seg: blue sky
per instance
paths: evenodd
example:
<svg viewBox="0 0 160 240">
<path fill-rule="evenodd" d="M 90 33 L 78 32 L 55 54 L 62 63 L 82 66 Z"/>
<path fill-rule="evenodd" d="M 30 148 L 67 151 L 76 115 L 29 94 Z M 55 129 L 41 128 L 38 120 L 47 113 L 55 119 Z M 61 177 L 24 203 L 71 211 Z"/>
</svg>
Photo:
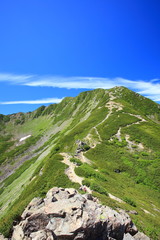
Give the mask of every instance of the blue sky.
<svg viewBox="0 0 160 240">
<path fill-rule="evenodd" d="M 43 104 L 58 102 L 64 97 L 69 96 L 76 96 L 81 92 L 89 89 L 102 88 L 110 88 L 118 85 L 125 86 L 146 96 L 155 101 L 160 102 L 160 6 L 160 0 L 66 0 L 22 0 L 6 0 L 0 2 L 0 109 L 0 113 L 7 114 L 22 111 L 31 111 Z"/>
</svg>

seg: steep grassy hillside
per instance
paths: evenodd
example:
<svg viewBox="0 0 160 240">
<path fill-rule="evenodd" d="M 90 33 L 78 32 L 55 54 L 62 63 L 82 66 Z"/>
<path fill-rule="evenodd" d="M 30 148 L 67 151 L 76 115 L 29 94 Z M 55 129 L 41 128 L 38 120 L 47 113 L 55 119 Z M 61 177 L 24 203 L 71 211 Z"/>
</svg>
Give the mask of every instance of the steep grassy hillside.
<svg viewBox="0 0 160 240">
<path fill-rule="evenodd" d="M 24 114 L 23 113 L 13 114 L 8 116 L 0 115 L 0 149 L 1 153 L 0 158 L 0 178 L 1 182 L 0 197 L 0 231 L 6 236 L 10 235 L 10 230 L 14 221 L 19 221 L 21 213 L 33 197 L 38 196 L 44 196 L 49 189 L 54 186 L 65 187 L 74 187 L 79 189 L 80 185 L 86 185 L 89 192 L 91 191 L 104 203 L 114 208 L 122 208 L 129 212 L 139 229 L 154 239 L 160 239 L 160 191 L 160 140 L 159 136 L 160 130 L 160 106 L 154 102 L 142 96 L 123 87 L 116 87 L 109 90 L 98 89 L 81 93 L 80 95 L 74 98 L 65 98 L 61 103 L 51 105 L 47 107 L 43 106 L 33 112 Z M 137 213 L 132 215 L 132 210 Z"/>
</svg>

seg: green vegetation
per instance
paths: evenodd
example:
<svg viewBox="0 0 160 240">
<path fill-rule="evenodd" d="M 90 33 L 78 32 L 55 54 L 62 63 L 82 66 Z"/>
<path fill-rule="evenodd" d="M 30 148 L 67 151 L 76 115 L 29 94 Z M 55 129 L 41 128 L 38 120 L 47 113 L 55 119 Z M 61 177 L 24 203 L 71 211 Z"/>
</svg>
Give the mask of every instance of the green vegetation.
<svg viewBox="0 0 160 240">
<path fill-rule="evenodd" d="M 0 123 L 6 122 L 10 121 L 10 117 L 7 115 L 0 114 Z"/>
<path fill-rule="evenodd" d="M 52 104 L 50 105 L 44 109 L 43 113 L 41 114 L 44 115 L 48 115 L 53 113 L 57 105 L 58 104 Z"/>
<path fill-rule="evenodd" d="M 105 188 L 101 186 L 101 185 L 94 182 L 92 182 L 91 186 L 90 186 L 92 190 L 97 192 L 101 194 L 103 194 L 107 196 L 108 196 L 108 194 Z"/>
<path fill-rule="evenodd" d="M 15 119 L 15 125 L 19 125 L 18 124 L 22 125 L 25 121 L 25 117 L 24 113 L 20 113 L 19 112 L 18 117 L 19 118 Z"/>
<path fill-rule="evenodd" d="M 149 122 L 145 122 L 138 125 L 133 125 L 129 127 L 127 127 L 123 129 L 123 133 L 129 134 L 134 141 L 138 140 L 139 141 L 145 145 L 148 149 L 150 148 L 153 150 L 158 151 L 160 147 L 160 140 L 159 135 L 160 129 L 160 125 L 156 124 L 157 123 L 152 123 L 148 121 Z"/>
<path fill-rule="evenodd" d="M 78 166 L 81 166 L 82 164 L 82 163 L 79 159 L 75 158 L 71 158 L 70 161 L 74 163 Z"/>
<path fill-rule="evenodd" d="M 25 170 L 29 168 L 30 165 L 34 163 L 37 159 L 39 157 L 35 157 L 31 159 L 24 162 L 24 164 L 17 169 L 16 172 L 11 175 L 6 179 L 5 179 L 3 188 L 5 188 L 9 185 L 21 175 Z"/>
<path fill-rule="evenodd" d="M 7 135 L 5 136 L 0 136 L 0 150 L 2 156 L 14 143 L 14 141 L 11 141 L 11 135 Z"/>
<path fill-rule="evenodd" d="M 110 192 L 114 195 L 122 199 L 130 205 L 125 206 L 116 202 L 114 202 L 107 198 L 104 198 L 104 194 L 97 195 L 97 193 L 93 193 L 100 198 L 102 202 L 109 205 L 113 207 L 119 207 L 124 208 L 127 210 L 131 209 L 130 207 L 136 208 L 139 214 L 134 217 L 135 222 L 140 229 L 147 234 L 155 238 L 152 239 L 158 239 L 160 234 L 158 225 L 159 227 L 158 219 L 160 220 L 156 212 L 153 209 L 152 203 L 154 202 L 155 205 L 160 206 L 158 198 L 159 198 L 160 194 L 158 193 L 160 184 L 159 166 L 160 160 L 158 151 L 156 154 L 151 153 L 145 154 L 142 152 L 131 153 L 124 149 L 122 153 L 122 147 L 117 147 L 116 145 L 108 144 L 98 144 L 96 148 L 90 150 L 85 154 L 87 158 L 91 159 L 95 162 L 98 167 L 100 173 L 106 174 L 107 181 L 102 181 L 100 185 L 108 192 Z M 151 213 L 154 211 L 154 216 L 147 216 L 143 213 L 142 208 L 146 210 Z M 85 172 L 80 171 L 80 174 L 86 177 Z M 121 173 L 116 173 L 114 169 L 119 169 Z M 89 180 L 90 188 L 92 183 Z M 100 193 L 100 192 L 95 189 L 96 192 Z M 91 178 L 88 178 L 84 180 L 87 180 Z M 98 181 L 96 178 L 96 184 Z"/>
<path fill-rule="evenodd" d="M 127 203 L 134 207 L 136 207 L 136 203 L 131 199 L 127 197 L 126 196 L 123 200 Z"/>
<path fill-rule="evenodd" d="M 77 174 L 77 175 L 91 179 L 92 178 L 94 178 L 98 180 L 107 181 L 107 177 L 106 179 L 105 175 L 102 174 L 97 171 L 91 166 L 85 163 L 83 164 L 79 167 L 75 169 L 75 171 Z"/>
<path fill-rule="evenodd" d="M 27 156 L 28 150 L 31 146 L 35 157 L 26 161 L 10 176 L 3 181 L 0 191 L 1 197 L 0 205 L 5 208 L 0 221 L 0 232 L 8 236 L 14 220 L 18 220 L 25 207 L 34 196 L 44 197 L 47 191 L 54 186 L 79 188 L 79 184 L 71 182 L 65 174 L 66 165 L 62 163 L 62 156 L 58 154 L 62 152 L 67 152 L 69 156 L 74 156 L 78 148 L 76 140 L 80 140 L 87 143 L 82 149 L 83 153 L 91 162 L 91 164 L 83 163 L 76 157 L 70 159 L 70 161 L 76 164 L 75 173 L 84 178 L 82 184 L 93 190 L 93 194 L 101 200 L 101 202 L 114 208 L 122 208 L 126 210 L 136 210 L 139 215 L 132 215 L 131 217 L 140 230 L 156 240 L 160 238 L 160 218 L 159 214 L 160 206 L 160 149 L 160 140 L 159 136 L 160 128 L 160 110 L 159 105 L 123 87 L 119 87 L 108 90 L 98 89 L 81 93 L 75 98 L 68 97 L 58 104 L 53 104 L 47 107 L 42 106 L 32 113 L 24 113 L 13 114 L 8 116 L 0 115 L 0 167 L 6 164 L 14 166 L 18 161 L 20 162 L 22 156 Z M 106 104 L 109 100 L 109 94 L 115 96 L 114 102 L 123 105 L 123 109 L 119 110 L 116 108 L 109 109 Z M 16 146 L 17 141 L 21 136 L 33 135 L 26 140 L 24 144 Z M 121 203 L 110 198 L 108 192 L 121 199 L 125 202 Z M 134 144 L 129 149 L 126 135 Z M 121 129 L 119 137 L 115 137 L 119 129 Z M 95 141 L 97 144 L 94 148 L 90 148 Z M 43 135 L 42 143 L 38 145 L 39 141 Z M 139 116 L 146 120 L 142 122 Z M 1 174 L 3 174 L 3 166 L 1 170 Z"/>
<path fill-rule="evenodd" d="M 4 161 L 8 160 L 7 161 L 13 162 L 14 161 L 14 157 L 18 156 L 19 155 L 24 153 L 28 148 L 34 144 L 39 140 L 41 136 L 40 135 L 36 137 L 31 136 L 30 138 L 26 139 L 25 143 L 16 147 L 11 150 L 6 152 L 6 148 L 13 145 L 13 142 L 9 142 L 7 146 L 7 142 L 6 141 L 6 145 L 2 144 L 3 150 L 4 153 L 0 155 L 0 163 L 1 165 Z"/>
<path fill-rule="evenodd" d="M 101 136 L 102 140 L 105 141 L 109 140 L 113 135 L 115 135 L 120 127 L 125 127 L 126 125 L 134 123 L 139 121 L 139 119 L 137 117 L 131 116 L 127 114 L 124 113 L 114 112 L 106 121 L 97 127 L 98 131 Z"/>
<path fill-rule="evenodd" d="M 130 104 L 131 108 L 132 108 L 139 112 L 143 115 L 148 116 L 154 115 L 157 120 L 160 120 L 160 109 L 158 105 L 158 104 L 147 98 L 143 97 L 143 96 L 128 89 L 124 87 L 117 89 L 111 89 L 116 95 L 120 101 L 122 100 Z"/>
<path fill-rule="evenodd" d="M 35 113 L 34 118 L 37 118 L 42 115 L 43 111 L 45 110 L 45 106 L 42 106 L 38 108 Z"/>
</svg>

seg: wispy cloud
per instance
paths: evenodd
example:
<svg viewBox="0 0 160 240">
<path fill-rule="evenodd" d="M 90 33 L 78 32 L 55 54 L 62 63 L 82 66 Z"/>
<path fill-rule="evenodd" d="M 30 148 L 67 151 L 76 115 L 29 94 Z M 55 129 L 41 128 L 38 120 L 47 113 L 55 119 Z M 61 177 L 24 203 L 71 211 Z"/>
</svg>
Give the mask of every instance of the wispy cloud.
<svg viewBox="0 0 160 240">
<path fill-rule="evenodd" d="M 29 81 L 35 77 L 35 75 L 20 75 L 5 73 L 0 73 L 0 81 L 3 82 L 1 81 L 5 82 L 7 81 L 14 84 L 20 84 L 25 83 Z"/>
<path fill-rule="evenodd" d="M 159 101 L 160 97 L 160 79 L 142 80 L 134 80 L 126 79 L 119 77 L 114 78 L 96 77 L 69 77 L 53 76 L 49 76 L 27 75 L 22 75 L 4 74 L 0 74 L 0 81 L 5 81 L 9 82 L 13 84 L 23 85 L 33 87 L 53 87 L 57 88 L 76 89 L 91 89 L 102 88 L 107 89 L 111 88 L 115 86 L 124 86 L 138 92 L 144 96 L 145 96 L 155 101 Z"/>
<path fill-rule="evenodd" d="M 57 103 L 61 102 L 63 98 L 62 99 L 56 98 L 47 98 L 45 99 L 34 100 L 18 101 L 12 101 L 0 102 L 1 105 L 18 104 L 42 104 L 53 103 Z"/>
</svg>

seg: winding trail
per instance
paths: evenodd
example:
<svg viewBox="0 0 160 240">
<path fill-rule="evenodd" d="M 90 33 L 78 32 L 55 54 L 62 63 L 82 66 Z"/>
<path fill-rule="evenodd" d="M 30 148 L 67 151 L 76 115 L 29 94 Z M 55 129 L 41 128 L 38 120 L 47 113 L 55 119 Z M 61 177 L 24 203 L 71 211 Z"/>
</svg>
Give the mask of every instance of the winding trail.
<svg viewBox="0 0 160 240">
<path fill-rule="evenodd" d="M 109 193 L 108 192 L 109 197 L 114 200 L 120 203 L 126 203 L 124 201 L 117 197 Z"/>
<path fill-rule="evenodd" d="M 120 127 L 115 135 L 115 137 L 120 141 L 118 142 L 122 142 L 121 135 L 121 127 Z"/>
<path fill-rule="evenodd" d="M 143 144 L 141 143 L 137 144 L 134 142 L 129 140 L 130 136 L 131 135 L 126 134 L 125 137 L 125 139 L 128 144 L 128 146 L 127 146 L 130 151 L 134 151 L 132 146 L 136 146 L 139 150 L 143 150 L 144 148 Z M 124 127 L 129 127 L 133 125 L 139 124 L 143 122 L 147 122 L 147 120 L 146 120 L 139 115 L 132 114 L 130 113 L 125 113 L 131 116 L 133 116 L 141 120 L 127 125 Z M 110 141 L 113 141 L 113 137 L 115 137 L 120 141 L 118 142 L 122 142 L 121 134 L 121 130 L 122 128 L 120 127 L 117 132 L 114 136 L 110 138 Z"/>
<path fill-rule="evenodd" d="M 68 164 L 68 168 L 65 171 L 65 173 L 72 182 L 75 182 L 80 184 L 81 185 L 82 185 L 82 181 L 85 179 L 82 177 L 77 176 L 74 170 L 76 167 L 76 165 L 70 161 L 71 156 L 69 154 L 62 152 L 64 153 L 60 153 L 63 157 L 64 158 L 62 162 L 66 164 L 67 166 Z M 117 197 L 116 197 L 113 195 L 109 193 L 110 194 L 108 194 L 110 198 L 120 203 L 125 203 L 124 201 Z M 91 194 L 92 192 L 92 190 L 88 187 L 85 186 L 85 187 L 87 191 L 87 192 Z M 86 158 L 82 155 L 83 156 L 82 158 L 84 157 L 85 161 L 83 162 L 86 162 Z M 88 162 L 88 159 L 87 160 Z"/>
<path fill-rule="evenodd" d="M 84 156 L 84 152 L 79 152 L 81 153 L 78 153 L 76 157 L 83 163 L 91 164 L 91 162 L 88 158 Z"/>
<path fill-rule="evenodd" d="M 93 127 L 98 137 L 100 142 L 102 141 L 101 137 L 98 131 L 96 126 L 94 127 Z"/>
<path fill-rule="evenodd" d="M 114 109 L 116 108 L 117 110 L 115 111 L 119 111 L 123 109 L 123 105 L 119 103 L 112 101 L 117 98 L 111 94 L 113 93 L 111 92 L 109 92 L 109 96 L 110 98 L 108 102 L 106 103 L 105 107 L 109 109 L 109 111 L 105 118 L 103 120 L 93 127 L 92 128 L 90 131 L 91 132 L 92 129 L 94 129 L 96 134 L 97 134 L 99 141 L 100 142 L 94 142 L 94 146 L 91 148 L 95 148 L 97 144 L 100 144 L 98 143 L 102 142 L 101 136 L 100 135 L 97 129 L 97 127 L 106 121 L 110 116 L 113 112 L 113 108 Z M 86 136 L 85 140 L 86 139 L 91 140 L 90 134 L 91 135 L 90 133 Z"/>
<path fill-rule="evenodd" d="M 108 114 L 106 116 L 103 120 L 93 127 L 91 129 L 87 136 L 84 138 L 90 142 L 91 148 L 95 148 L 98 143 L 99 145 L 102 141 L 101 137 L 97 129 L 97 127 L 103 123 L 110 117 L 113 112 L 113 109 L 116 109 L 116 111 L 120 111 L 123 109 L 123 105 L 119 103 L 112 101 L 117 98 L 111 94 L 113 93 L 111 91 L 109 94 L 110 100 L 106 103 L 105 108 L 106 106 L 109 110 Z M 60 153 L 63 157 L 64 158 L 62 162 L 69 166 L 68 167 L 65 171 L 65 173 L 72 182 L 75 182 L 80 184 L 81 186 L 84 179 L 83 177 L 79 177 L 75 172 L 76 164 L 71 162 L 70 159 L 73 157 L 66 153 Z M 91 161 L 85 157 L 83 152 L 81 152 L 77 154 L 76 158 L 78 158 L 82 163 L 86 163 L 91 164 Z M 139 115 L 137 115 L 129 113 L 129 115 L 136 117 L 141 120 L 134 123 L 126 125 L 125 127 L 128 127 L 134 124 L 140 124 L 141 122 L 145 122 L 146 120 Z M 109 197 L 114 200 L 120 203 L 125 203 L 124 201 L 117 197 L 109 193 Z M 133 144 L 129 139 L 130 136 L 128 135 L 125 136 L 127 143 L 128 141 L 128 147 L 131 151 L 132 150 L 132 146 Z M 117 137 L 120 142 L 122 141 L 121 134 L 121 130 L 122 128 L 120 127 L 115 135 L 115 137 Z M 92 138 L 91 130 L 92 130 L 94 129 L 96 134 L 97 134 L 99 141 L 95 141 Z M 86 188 L 88 193 L 92 193 L 91 189 L 87 187 Z M 139 148 L 143 149 L 143 146 L 140 142 L 139 147 Z"/>
<path fill-rule="evenodd" d="M 74 170 L 76 167 L 76 165 L 70 161 L 71 156 L 69 154 L 65 153 L 60 153 L 63 157 L 64 158 L 62 162 L 69 166 L 65 171 L 65 173 L 72 182 L 75 182 L 80 184 L 81 185 L 82 185 L 82 181 L 85 179 L 83 177 L 79 177 L 78 174 L 77 176 Z M 87 187 L 86 188 L 86 189 L 88 193 L 92 193 L 91 189 Z"/>
<path fill-rule="evenodd" d="M 126 134 L 125 137 L 126 142 L 127 140 L 128 145 L 129 146 L 127 146 L 130 151 L 132 152 L 134 151 L 132 146 L 134 146 L 138 147 L 139 150 L 143 150 L 144 148 L 143 144 L 141 143 L 137 144 L 134 142 L 129 140 L 130 136 L 131 135 Z M 129 113 L 130 116 L 133 116 L 141 120 L 134 123 L 126 125 L 126 127 L 128 127 L 134 125 L 139 124 L 143 122 L 147 122 L 147 120 L 146 120 L 139 115 L 137 115 Z"/>
</svg>

